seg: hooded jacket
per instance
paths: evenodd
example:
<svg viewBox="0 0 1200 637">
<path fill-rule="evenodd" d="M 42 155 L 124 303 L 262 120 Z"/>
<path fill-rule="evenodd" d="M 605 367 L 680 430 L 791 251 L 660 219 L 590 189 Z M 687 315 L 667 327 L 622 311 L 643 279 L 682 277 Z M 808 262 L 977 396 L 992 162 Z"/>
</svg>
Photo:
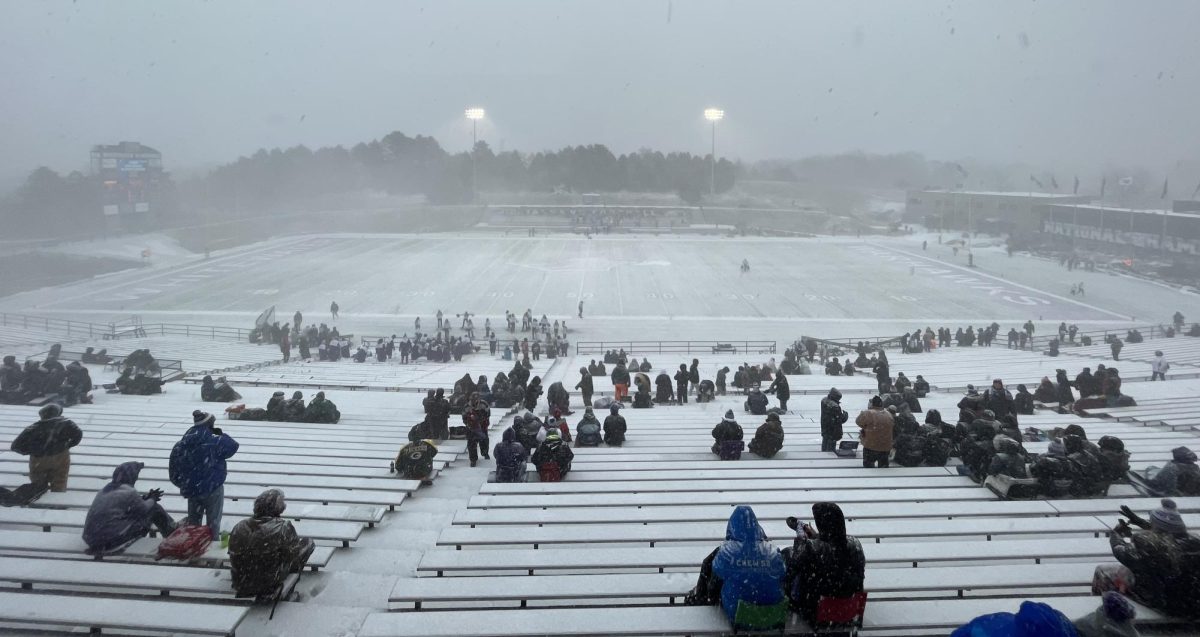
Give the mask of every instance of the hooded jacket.
<svg viewBox="0 0 1200 637">
<path fill-rule="evenodd" d="M 739 622 L 739 604 L 744 603 L 760 607 L 777 606 L 779 626 L 786 620 L 786 606 L 781 581 L 787 569 L 781 553 L 769 540 L 759 524 L 753 511 L 749 506 L 741 505 L 735 508 L 728 522 L 725 542 L 719 548 L 713 563 L 713 573 L 723 581 L 721 592 L 721 604 L 724 611 L 736 628 L 744 627 Z M 772 626 L 752 626 L 758 628 L 766 628 Z"/>
<path fill-rule="evenodd" d="M 274 594 L 286 577 L 301 567 L 315 547 L 311 539 L 299 537 L 290 521 L 280 517 L 286 506 L 283 493 L 276 489 L 268 489 L 256 498 L 253 508 L 253 517 L 239 522 L 229 535 L 229 553 L 233 585 L 238 597 Z"/>
<path fill-rule="evenodd" d="M 501 442 L 496 444 L 493 453 L 496 463 L 496 482 L 519 482 L 524 480 L 528 453 L 524 446 L 516 440 L 516 432 L 511 428 L 507 428 L 503 433 Z"/>
<path fill-rule="evenodd" d="M 211 422 L 197 424 L 190 428 L 174 446 L 170 455 L 169 468 L 170 481 L 179 488 L 182 496 L 186 498 L 205 497 L 224 484 L 226 477 L 226 460 L 237 452 L 239 445 L 234 439 L 224 433 L 214 434 Z"/>
<path fill-rule="evenodd" d="M 837 504 L 827 502 L 813 504 L 813 518 L 818 534 L 816 538 L 810 538 L 802 532 L 798 534 L 787 557 L 787 593 L 794 608 L 810 622 L 815 616 L 820 596 L 847 597 L 862 590 L 865 571 L 865 557 L 859 541 L 854 537 L 847 535 L 844 516 Z"/>
<path fill-rule="evenodd" d="M 766 395 L 755 388 L 747 398 L 746 403 L 749 412 L 753 415 L 765 415 L 769 401 Z"/>
<path fill-rule="evenodd" d="M 88 545 L 89 553 L 95 555 L 110 554 L 126 547 L 135 540 L 147 535 L 151 527 L 149 515 L 155 501 L 143 498 L 134 487 L 143 466 L 142 462 L 125 462 L 114 469 L 112 480 L 97 493 L 88 511 L 83 530 L 83 540 Z"/>
<path fill-rule="evenodd" d="M 843 435 L 843 425 L 848 419 L 848 413 L 840 406 L 841 393 L 835 389 L 830 391 L 829 395 L 821 401 L 821 434 L 823 438 L 840 439 Z"/>
<path fill-rule="evenodd" d="M 53 456 L 62 453 L 79 444 L 82 438 L 82 433 L 78 426 L 70 420 L 60 414 L 55 416 L 41 419 L 24 429 L 11 444 L 11 450 L 22 455 L 37 457 Z"/>
</svg>

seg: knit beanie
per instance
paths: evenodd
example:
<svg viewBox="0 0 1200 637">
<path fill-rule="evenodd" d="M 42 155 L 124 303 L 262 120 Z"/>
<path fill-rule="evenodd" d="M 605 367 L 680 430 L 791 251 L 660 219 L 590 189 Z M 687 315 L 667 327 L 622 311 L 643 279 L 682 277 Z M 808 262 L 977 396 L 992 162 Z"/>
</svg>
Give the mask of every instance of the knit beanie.
<svg viewBox="0 0 1200 637">
<path fill-rule="evenodd" d="M 49 403 L 41 408 L 38 413 L 40 418 L 44 420 L 57 417 L 62 414 L 62 409 L 60 405 L 55 403 Z"/>
<path fill-rule="evenodd" d="M 731 408 L 725 412 L 723 420 L 726 422 L 735 422 L 735 418 L 734 413 Z"/>
<path fill-rule="evenodd" d="M 1156 530 L 1178 535 L 1187 533 L 1187 528 L 1178 511 L 1177 506 L 1174 500 L 1167 498 L 1161 499 L 1161 508 L 1154 510 L 1150 516 L 1151 527 Z"/>
<path fill-rule="evenodd" d="M 192 412 L 194 425 L 199 425 L 212 426 L 215 421 L 215 416 L 197 409 Z"/>
</svg>

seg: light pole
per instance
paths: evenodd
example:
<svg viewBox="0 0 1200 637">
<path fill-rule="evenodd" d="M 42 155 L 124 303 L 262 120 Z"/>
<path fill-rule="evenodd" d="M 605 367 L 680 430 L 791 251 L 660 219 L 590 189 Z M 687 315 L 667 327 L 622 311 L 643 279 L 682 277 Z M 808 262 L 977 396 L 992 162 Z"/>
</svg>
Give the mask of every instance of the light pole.
<svg viewBox="0 0 1200 637">
<path fill-rule="evenodd" d="M 465 115 L 472 123 L 472 145 L 471 149 L 472 171 L 472 202 L 477 201 L 477 179 L 476 160 L 477 128 L 477 122 L 485 117 L 485 112 L 483 108 L 475 107 L 465 109 Z"/>
<path fill-rule="evenodd" d="M 724 113 L 723 109 L 712 108 L 708 108 L 704 110 L 704 118 L 711 122 L 712 132 L 711 162 L 710 171 L 710 196 L 715 196 L 715 164 L 716 160 L 715 153 L 715 135 L 717 122 L 723 119 Z"/>
</svg>

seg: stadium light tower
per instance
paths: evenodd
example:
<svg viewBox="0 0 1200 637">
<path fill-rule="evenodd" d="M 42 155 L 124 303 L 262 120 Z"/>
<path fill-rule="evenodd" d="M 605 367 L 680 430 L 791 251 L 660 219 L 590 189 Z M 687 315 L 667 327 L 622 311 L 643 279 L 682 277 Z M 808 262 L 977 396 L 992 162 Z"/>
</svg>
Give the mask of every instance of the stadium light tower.
<svg viewBox="0 0 1200 637">
<path fill-rule="evenodd" d="M 485 117 L 485 112 L 483 108 L 477 107 L 473 107 L 465 109 L 465 115 L 472 123 L 472 145 L 471 149 L 472 169 L 472 201 L 474 202 L 477 198 L 477 188 L 476 183 L 477 179 L 476 164 L 477 122 Z"/>
<path fill-rule="evenodd" d="M 715 196 L 715 164 L 716 160 L 715 153 L 715 139 L 717 122 L 723 119 L 724 113 L 723 109 L 713 108 L 708 108 L 704 110 L 704 118 L 711 122 L 712 130 L 711 166 L 710 167 L 710 196 Z"/>
</svg>

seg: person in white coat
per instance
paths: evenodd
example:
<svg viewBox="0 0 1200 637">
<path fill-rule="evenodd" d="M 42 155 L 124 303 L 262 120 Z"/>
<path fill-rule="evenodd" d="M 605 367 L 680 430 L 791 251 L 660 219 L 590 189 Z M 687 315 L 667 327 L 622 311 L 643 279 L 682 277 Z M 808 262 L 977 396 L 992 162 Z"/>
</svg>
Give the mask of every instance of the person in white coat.
<svg viewBox="0 0 1200 637">
<path fill-rule="evenodd" d="M 1156 351 L 1155 356 L 1151 362 L 1152 376 L 1151 380 L 1165 380 L 1165 374 L 1169 369 L 1170 366 L 1162 351 Z"/>
</svg>

